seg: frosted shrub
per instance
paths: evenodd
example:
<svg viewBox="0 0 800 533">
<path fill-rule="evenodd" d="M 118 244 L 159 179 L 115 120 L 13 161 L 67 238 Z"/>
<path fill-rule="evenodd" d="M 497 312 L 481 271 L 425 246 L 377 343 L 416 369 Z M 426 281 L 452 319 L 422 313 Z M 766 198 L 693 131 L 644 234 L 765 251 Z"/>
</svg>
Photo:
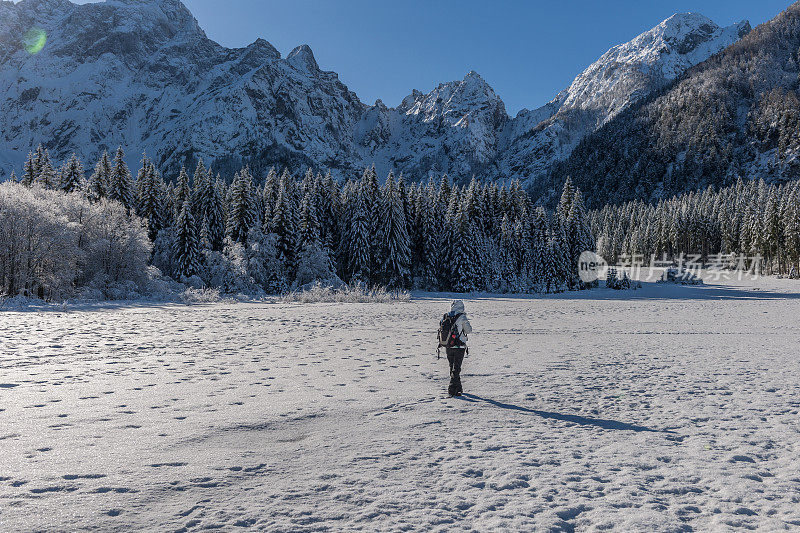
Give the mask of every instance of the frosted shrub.
<svg viewBox="0 0 800 533">
<path fill-rule="evenodd" d="M 142 219 L 128 215 L 119 203 L 103 201 L 92 205 L 79 193 L 67 193 L 35 187 L 29 188 L 10 182 L 0 183 L 0 295 L 12 296 L 23 295 L 47 299 L 61 299 L 83 292 L 86 288 L 98 290 L 107 298 L 138 297 L 139 292 L 148 279 L 147 272 L 150 246 Z"/>
<path fill-rule="evenodd" d="M 201 277 L 207 286 L 216 288 L 224 294 L 240 294 L 252 296 L 261 296 L 265 293 L 249 272 L 247 254 L 244 246 L 239 243 L 228 243 L 223 252 L 204 251 L 204 266 L 201 273 Z"/>
<path fill-rule="evenodd" d="M 293 303 L 384 303 L 400 301 L 405 302 L 410 301 L 410 294 L 405 291 L 390 291 L 381 287 L 371 289 L 362 284 L 358 284 L 351 286 L 343 286 L 336 288 L 316 283 L 306 289 L 289 293 L 282 298 L 282 302 Z"/>
<path fill-rule="evenodd" d="M 144 223 L 137 217 L 129 217 L 122 205 L 116 202 L 102 201 L 91 206 L 93 213 L 84 223 L 85 233 L 85 262 L 82 269 L 82 273 L 87 285 L 100 289 L 108 297 L 115 299 L 128 299 L 140 297 L 137 293 L 146 283 L 151 248 Z"/>
<path fill-rule="evenodd" d="M 222 297 L 219 289 L 211 288 L 205 288 L 199 289 L 190 287 L 181 293 L 180 298 L 184 303 L 212 303 L 221 301 Z"/>
<path fill-rule="evenodd" d="M 319 246 L 312 244 L 303 248 L 298 257 L 296 280 L 297 285 L 302 286 L 316 282 L 321 282 L 324 284 L 328 284 L 332 283 L 336 285 L 342 284 L 340 279 L 336 275 L 331 261 L 326 252 L 322 250 Z"/>
</svg>

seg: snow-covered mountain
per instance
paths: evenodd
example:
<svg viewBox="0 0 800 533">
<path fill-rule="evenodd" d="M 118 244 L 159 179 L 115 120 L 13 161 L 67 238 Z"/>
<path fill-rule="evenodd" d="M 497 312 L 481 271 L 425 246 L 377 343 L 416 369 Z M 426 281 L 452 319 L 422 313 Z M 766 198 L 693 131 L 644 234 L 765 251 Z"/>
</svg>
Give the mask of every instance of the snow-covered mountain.
<svg viewBox="0 0 800 533">
<path fill-rule="evenodd" d="M 579 76 L 572 85 L 544 107 L 510 118 L 500 97 L 475 71 L 462 80 L 441 84 L 427 95 L 416 90 L 393 109 L 379 101 L 367 106 L 331 72 L 320 70 L 308 46 L 299 46 L 286 57 L 261 38 L 245 48 L 227 49 L 210 40 L 180 0 L 113 0 L 76 6 L 67 0 L 23 0 L 18 3 L 0 2 L 0 169 L 19 168 L 28 150 L 42 141 L 59 160 L 74 151 L 91 164 L 102 150 L 124 146 L 133 162 L 145 151 L 167 172 L 200 157 L 226 171 L 248 163 L 257 170 L 271 165 L 288 166 L 298 172 L 306 167 L 329 168 L 339 175 L 349 175 L 374 162 L 383 174 L 391 168 L 417 179 L 432 171 L 466 179 L 475 174 L 492 178 L 532 178 L 569 153 L 579 140 L 630 104 L 732 43 L 750 29 L 746 22 L 724 29 L 696 14 L 676 15 L 628 43 L 613 48 Z M 24 36 L 33 28 L 45 30 L 48 42 L 39 53 L 26 49 Z"/>
<path fill-rule="evenodd" d="M 358 155 L 353 151 L 352 131 L 367 107 L 333 73 L 320 70 L 309 47 L 299 46 L 285 58 L 265 40 L 257 40 L 246 48 L 227 49 L 208 39 L 180 0 L 116 0 L 77 6 L 66 0 L 24 0 L 18 4 L 0 3 L 0 58 L 0 128 L 6 157 L 18 163 L 31 147 L 42 141 L 60 158 L 73 149 L 90 162 L 103 149 L 122 145 L 135 160 L 144 150 L 163 167 L 172 167 L 197 156 L 220 162 L 239 157 L 283 161 L 294 166 L 312 165 L 339 168 L 358 165 Z M 47 33 L 48 43 L 40 53 L 31 55 L 19 40 L 30 27 L 42 27 Z"/>
<path fill-rule="evenodd" d="M 723 29 L 704 16 L 694 13 L 674 14 L 654 28 L 625 43 L 612 48 L 574 79 L 571 85 L 545 106 L 534 111 L 522 110 L 508 126 L 502 135 L 501 155 L 498 162 L 498 170 L 501 175 L 523 179 L 531 179 L 546 172 L 554 162 L 565 158 L 584 137 L 617 115 L 632 103 L 661 88 L 678 77 L 689 68 L 704 61 L 714 54 L 734 43 L 752 29 L 746 20 Z"/>
</svg>

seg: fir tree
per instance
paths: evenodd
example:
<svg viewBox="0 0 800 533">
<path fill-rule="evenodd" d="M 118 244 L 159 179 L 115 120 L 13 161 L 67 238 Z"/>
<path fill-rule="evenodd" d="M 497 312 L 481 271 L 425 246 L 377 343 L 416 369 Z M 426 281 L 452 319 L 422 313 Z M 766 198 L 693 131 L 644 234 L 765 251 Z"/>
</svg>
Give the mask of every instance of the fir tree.
<svg viewBox="0 0 800 533">
<path fill-rule="evenodd" d="M 176 228 L 175 251 L 177 274 L 180 279 L 187 278 L 198 274 L 200 270 L 200 250 L 199 235 L 197 230 L 197 226 L 191 212 L 191 204 L 186 200 L 176 220 Z"/>
<path fill-rule="evenodd" d="M 410 246 L 403 200 L 400 190 L 391 173 L 389 174 L 384 190 L 384 199 L 382 209 L 381 225 L 379 234 L 381 250 L 380 256 L 383 263 L 383 282 L 390 288 L 403 288 L 407 286 L 410 273 Z"/>
<path fill-rule="evenodd" d="M 140 171 L 138 182 L 139 196 L 138 207 L 137 211 L 138 215 L 147 220 L 148 226 L 148 235 L 151 241 L 155 241 L 159 232 L 167 226 L 167 222 L 164 218 L 165 206 L 165 200 L 163 196 L 164 186 L 162 179 L 151 162 L 144 160 L 144 168 Z"/>
<path fill-rule="evenodd" d="M 476 253 L 476 242 L 474 225 L 467 214 L 466 208 L 458 207 L 454 211 L 449 221 L 448 231 L 452 239 L 450 243 L 451 252 L 448 257 L 450 274 L 449 279 L 449 288 L 457 292 L 473 292 L 478 290 L 478 273 L 475 265 Z M 454 202 L 455 195 L 451 201 L 451 206 Z"/>
<path fill-rule="evenodd" d="M 66 164 L 62 173 L 60 188 L 66 192 L 72 192 L 82 190 L 85 188 L 85 178 L 83 168 L 81 163 L 74 152 Z"/>
<path fill-rule="evenodd" d="M 307 192 L 304 198 L 301 209 L 301 221 L 299 239 L 299 245 L 301 249 L 310 245 L 320 246 L 321 242 L 320 235 L 320 227 L 313 200 L 313 192 Z"/>
<path fill-rule="evenodd" d="M 183 206 L 187 201 L 190 202 L 190 206 L 194 212 L 194 209 L 192 203 L 192 190 L 189 177 L 185 168 L 182 164 L 179 174 L 176 185 L 174 200 L 176 212 L 176 218 Z"/>
<path fill-rule="evenodd" d="M 117 150 L 113 161 L 107 194 L 109 199 L 119 201 L 130 213 L 135 204 L 135 199 L 131 173 L 124 159 L 125 154 L 121 146 Z"/>
<path fill-rule="evenodd" d="M 41 144 L 37 149 L 37 155 L 35 161 L 35 165 L 37 172 L 34 182 L 43 188 L 50 189 L 56 188 L 58 184 L 58 174 L 50 158 L 49 153 L 46 149 L 42 149 Z"/>
<path fill-rule="evenodd" d="M 285 271 L 291 275 L 294 269 L 297 247 L 297 226 L 293 202 L 284 184 L 282 184 L 279 190 L 274 211 L 273 210 L 272 232 L 277 235 L 277 249 L 280 260 L 285 266 Z"/>
<path fill-rule="evenodd" d="M 236 175 L 230 190 L 230 194 L 227 224 L 227 228 L 228 236 L 232 242 L 246 243 L 249 230 L 253 227 L 255 218 L 254 209 L 252 178 L 250 174 L 249 169 L 245 168 Z"/>
<path fill-rule="evenodd" d="M 38 174 L 37 164 L 34 160 L 34 156 L 33 152 L 29 152 L 26 160 L 24 164 L 22 177 L 21 182 L 24 186 L 30 187 L 34 182 Z"/>
<path fill-rule="evenodd" d="M 371 218 L 368 212 L 366 199 L 367 191 L 362 187 L 353 187 L 355 204 L 351 206 L 349 219 L 350 223 L 348 234 L 349 251 L 348 256 L 349 273 L 351 281 L 357 282 L 368 283 L 371 277 L 370 272 L 370 241 L 371 229 L 370 222 Z"/>
<path fill-rule="evenodd" d="M 107 152 L 105 150 L 96 164 L 94 170 L 89 179 L 87 185 L 87 193 L 88 199 L 92 202 L 96 202 L 103 198 L 107 197 L 111 181 L 112 169 L 112 164 Z"/>
</svg>

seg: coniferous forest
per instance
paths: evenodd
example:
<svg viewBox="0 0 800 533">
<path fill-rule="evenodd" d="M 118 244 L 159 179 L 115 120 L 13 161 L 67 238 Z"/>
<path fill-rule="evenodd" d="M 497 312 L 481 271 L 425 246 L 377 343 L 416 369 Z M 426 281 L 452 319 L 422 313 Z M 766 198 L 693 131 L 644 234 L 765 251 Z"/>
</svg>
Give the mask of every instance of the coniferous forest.
<svg viewBox="0 0 800 533">
<path fill-rule="evenodd" d="M 709 188 L 703 191 L 689 193 L 653 204 L 635 201 L 590 212 L 589 217 L 593 234 L 597 236 L 598 253 L 610 262 L 615 263 L 625 256 L 630 260 L 634 255 L 643 255 L 646 264 L 653 257 L 675 260 L 681 256 L 694 255 L 702 262 L 719 262 L 719 254 L 723 254 L 722 266 L 738 267 L 739 258 L 748 257 L 747 268 L 754 266 L 756 271 L 771 274 L 791 274 L 795 278 L 800 260 L 800 180 L 769 185 L 763 180 L 744 181 L 739 179 L 734 185 L 717 190 Z"/>
<path fill-rule="evenodd" d="M 506 184 L 472 182 L 457 186 L 446 176 L 423 183 L 406 183 L 402 176 L 379 177 L 373 168 L 365 169 L 360 177 L 341 183 L 326 175 L 308 170 L 302 178 L 272 168 L 265 176 L 255 176 L 245 167 L 228 180 L 206 168 L 201 160 L 191 172 L 183 169 L 171 179 L 165 179 L 145 155 L 134 178 L 121 147 L 112 157 L 105 152 L 89 173 L 75 155 L 58 168 L 42 146 L 30 154 L 19 177 L 13 175 L 0 199 L 0 286 L 5 295 L 28 294 L 48 298 L 68 296 L 88 287 L 112 298 L 124 292 L 119 287 L 140 285 L 146 277 L 165 276 L 198 288 L 215 288 L 225 293 L 280 294 L 319 282 L 434 291 L 557 292 L 582 288 L 577 269 L 580 252 L 595 247 L 580 191 L 568 179 L 554 213 L 537 206 L 517 182 Z M 53 234 L 59 234 L 59 260 L 30 253 L 36 242 L 53 241 Z M 113 211 L 119 231 L 95 232 L 100 208 Z M 37 223 L 22 223 L 32 217 Z"/>
</svg>

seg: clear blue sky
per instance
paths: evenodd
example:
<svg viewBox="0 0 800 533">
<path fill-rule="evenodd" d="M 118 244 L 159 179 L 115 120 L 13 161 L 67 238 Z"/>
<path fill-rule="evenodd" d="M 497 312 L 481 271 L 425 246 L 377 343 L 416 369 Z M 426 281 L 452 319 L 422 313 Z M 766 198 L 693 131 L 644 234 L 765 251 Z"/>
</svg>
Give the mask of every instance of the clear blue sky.
<svg viewBox="0 0 800 533">
<path fill-rule="evenodd" d="M 309 43 L 321 68 L 338 72 L 341 80 L 367 104 L 380 97 L 388 106 L 396 106 L 413 88 L 427 92 L 441 82 L 460 79 L 470 70 L 476 70 L 497 91 L 512 115 L 524 107 L 534 108 L 547 102 L 589 64 L 615 44 L 625 42 L 676 12 L 700 12 L 723 26 L 747 19 L 755 26 L 772 18 L 789 5 L 789 0 L 610 0 L 529 0 L 431 0 L 427 1 L 376 0 L 184 0 L 210 38 L 228 47 L 246 46 L 260 36 L 273 44 L 284 56 L 298 44 Z"/>
</svg>

